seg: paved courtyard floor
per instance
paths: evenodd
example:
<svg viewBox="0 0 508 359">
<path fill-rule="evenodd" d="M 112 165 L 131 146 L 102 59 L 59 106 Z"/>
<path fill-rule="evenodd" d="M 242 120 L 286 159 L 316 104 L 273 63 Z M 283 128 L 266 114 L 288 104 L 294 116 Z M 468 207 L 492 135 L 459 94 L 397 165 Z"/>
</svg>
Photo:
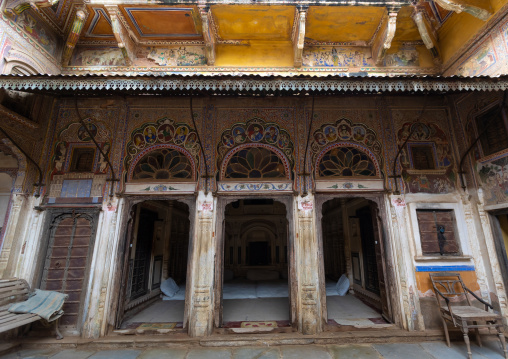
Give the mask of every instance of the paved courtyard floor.
<svg viewBox="0 0 508 359">
<path fill-rule="evenodd" d="M 423 342 L 416 343 L 343 345 L 302 345 L 267 347 L 240 347 L 216 348 L 200 347 L 178 348 L 156 348 L 152 347 L 144 349 L 86 350 L 45 348 L 33 349 L 22 349 L 0 357 L 8 359 L 15 358 L 86 359 L 163 359 L 167 358 L 176 359 L 310 359 L 364 358 L 369 359 L 408 359 L 412 358 L 423 359 L 459 359 L 468 358 L 464 343 L 458 342 L 452 342 L 452 347 L 448 348 L 444 342 Z M 482 348 L 472 343 L 473 359 L 503 359 L 499 341 L 485 341 Z"/>
</svg>

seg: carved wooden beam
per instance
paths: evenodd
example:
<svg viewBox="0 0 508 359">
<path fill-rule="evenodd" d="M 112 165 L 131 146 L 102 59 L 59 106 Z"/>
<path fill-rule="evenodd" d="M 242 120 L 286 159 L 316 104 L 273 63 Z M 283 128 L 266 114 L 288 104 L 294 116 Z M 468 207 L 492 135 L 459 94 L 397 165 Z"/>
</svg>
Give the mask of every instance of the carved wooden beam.
<svg viewBox="0 0 508 359">
<path fill-rule="evenodd" d="M 470 14 L 473 16 L 485 21 L 493 14 L 485 9 L 471 5 L 461 4 L 454 0 L 435 0 L 442 8 L 451 11 L 458 13 L 465 12 Z"/>
<path fill-rule="evenodd" d="M 301 67 L 303 60 L 303 53 L 305 38 L 305 30 L 307 11 L 308 7 L 302 6 L 301 7 L 297 7 L 296 12 L 297 10 L 296 19 L 295 30 L 293 34 L 292 43 L 293 41 L 294 61 L 294 67 Z"/>
<path fill-rule="evenodd" d="M 413 15 L 413 19 L 416 24 L 422 40 L 427 49 L 432 53 L 433 59 L 436 64 L 440 64 L 441 60 L 438 48 L 438 42 L 436 36 L 432 30 L 432 26 L 425 16 L 423 15 L 422 10 L 417 10 Z"/>
<path fill-rule="evenodd" d="M 62 65 L 67 66 L 72 56 L 73 52 L 81 34 L 86 17 L 86 13 L 82 10 L 78 10 L 76 13 L 70 30 L 66 41 L 62 56 Z"/>
<path fill-rule="evenodd" d="M 205 53 L 207 61 L 207 64 L 211 66 L 215 64 L 216 46 L 215 46 L 217 41 L 216 37 L 211 27 L 212 25 L 212 18 L 211 20 L 212 15 L 211 11 L 209 7 L 200 7 L 199 10 L 202 23 L 202 28 L 203 36 L 205 43 Z"/>
<path fill-rule="evenodd" d="M 372 57 L 375 62 L 378 66 L 382 64 L 388 50 L 391 46 L 392 41 L 394 37 L 396 29 L 397 11 L 390 11 L 387 16 L 383 16 L 381 26 L 381 30 L 379 31 L 372 44 Z"/>
<path fill-rule="evenodd" d="M 127 30 L 122 23 L 119 18 L 121 16 L 119 8 L 116 6 L 105 6 L 106 9 L 110 17 L 113 33 L 117 42 L 118 42 L 118 47 L 122 50 L 126 63 L 128 66 L 132 65 L 135 58 L 136 46 L 133 40 L 131 39 Z"/>
</svg>

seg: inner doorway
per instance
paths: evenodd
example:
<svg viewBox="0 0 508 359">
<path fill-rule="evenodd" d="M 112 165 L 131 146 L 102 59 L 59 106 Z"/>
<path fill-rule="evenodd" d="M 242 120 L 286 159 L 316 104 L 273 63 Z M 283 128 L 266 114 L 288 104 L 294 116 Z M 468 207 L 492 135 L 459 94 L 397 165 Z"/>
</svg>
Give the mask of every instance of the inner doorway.
<svg viewBox="0 0 508 359">
<path fill-rule="evenodd" d="M 385 326 L 389 323 L 384 318 L 389 318 L 388 307 L 384 280 L 382 238 L 377 213 L 377 204 L 362 198 L 337 198 L 324 202 L 322 209 L 322 236 L 325 278 L 326 278 L 326 296 L 328 323 L 333 326 L 374 327 Z"/>
<path fill-rule="evenodd" d="M 189 207 L 184 203 L 174 200 L 150 200 L 134 205 L 133 210 L 134 214 L 128 252 L 128 270 L 126 290 L 124 301 L 124 312 L 121 329 L 138 329 L 146 331 L 162 329 L 183 328 L 184 317 L 190 222 L 189 217 Z"/>
<path fill-rule="evenodd" d="M 222 303 L 222 320 L 224 328 L 237 328 L 290 327 L 290 313 L 288 271 L 288 225 L 286 206 L 282 203 L 269 199 L 255 199 L 243 199 L 230 203 L 226 206 L 223 233 L 224 237 Z"/>
</svg>

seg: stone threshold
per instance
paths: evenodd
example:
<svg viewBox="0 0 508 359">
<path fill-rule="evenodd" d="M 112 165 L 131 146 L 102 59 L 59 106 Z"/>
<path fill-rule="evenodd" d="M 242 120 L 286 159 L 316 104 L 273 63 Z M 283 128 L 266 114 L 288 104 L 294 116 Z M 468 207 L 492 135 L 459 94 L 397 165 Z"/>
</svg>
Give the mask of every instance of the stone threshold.
<svg viewBox="0 0 508 359">
<path fill-rule="evenodd" d="M 337 332 L 325 332 L 314 335 L 304 335 L 296 332 L 288 333 L 253 334 L 215 334 L 205 338 L 192 338 L 185 334 L 180 333 L 152 335 L 148 334 L 138 335 L 110 335 L 96 339 L 90 339 L 68 336 L 61 340 L 47 337 L 27 337 L 19 339 L 13 344 L 24 348 L 41 347 L 54 347 L 88 349 L 127 348 L 168 347 L 194 346 L 209 347 L 275 346 L 281 345 L 336 344 L 407 343 L 415 343 L 425 341 L 444 341 L 444 334 L 442 330 L 414 331 L 410 332 L 402 329 L 393 329 L 389 330 L 357 330 Z M 450 333 L 451 337 L 461 339 L 462 334 L 458 331 Z"/>
</svg>

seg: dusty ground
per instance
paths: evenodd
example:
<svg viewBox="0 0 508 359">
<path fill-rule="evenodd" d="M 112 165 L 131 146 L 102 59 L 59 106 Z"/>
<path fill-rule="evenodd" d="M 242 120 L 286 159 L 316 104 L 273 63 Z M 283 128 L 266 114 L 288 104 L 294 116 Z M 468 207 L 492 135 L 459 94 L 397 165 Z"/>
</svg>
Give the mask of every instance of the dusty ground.
<svg viewBox="0 0 508 359">
<path fill-rule="evenodd" d="M 411 358 L 426 359 L 459 359 L 467 358 L 465 343 L 458 341 L 453 342 L 449 349 L 444 342 L 435 342 L 407 343 L 343 345 L 298 345 L 269 347 L 265 346 L 251 347 L 210 347 L 204 348 L 199 346 L 179 347 L 151 347 L 144 349 L 95 349 L 91 348 L 69 349 L 47 347 L 22 349 L 0 356 L 2 358 L 40 358 L 63 359 L 162 359 L 166 358 L 183 359 L 305 359 L 334 359 L 338 358 L 387 359 L 407 359 Z M 484 340 L 482 349 L 472 342 L 473 359 L 504 359 L 499 342 L 495 340 Z"/>
</svg>

